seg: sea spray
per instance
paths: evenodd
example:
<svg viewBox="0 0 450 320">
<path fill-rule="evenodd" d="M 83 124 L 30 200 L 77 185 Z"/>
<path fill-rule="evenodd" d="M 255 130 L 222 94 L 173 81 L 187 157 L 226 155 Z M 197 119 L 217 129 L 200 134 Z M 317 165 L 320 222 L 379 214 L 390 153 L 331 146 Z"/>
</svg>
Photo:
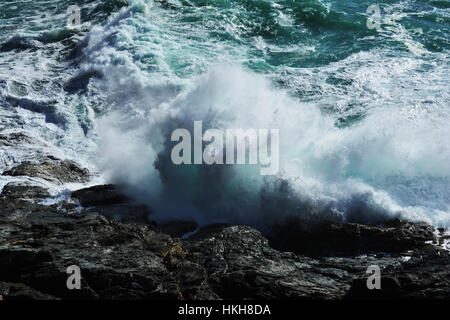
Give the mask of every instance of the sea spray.
<svg viewBox="0 0 450 320">
<path fill-rule="evenodd" d="M 42 1 L 35 1 L 26 7 L 2 2 L 0 63 L 0 126 L 15 130 L 22 130 L 57 147 L 67 155 L 89 165 L 108 181 L 122 184 L 133 197 L 145 202 L 152 210 L 152 219 L 195 219 L 202 223 L 220 221 L 267 225 L 289 216 L 339 217 L 346 220 L 376 222 L 389 217 L 422 220 L 441 226 L 449 226 L 450 178 L 448 83 L 448 8 L 438 2 L 404 1 L 380 5 L 381 31 L 367 28 L 367 9 L 373 2 L 321 1 L 237 1 L 215 2 L 207 6 L 203 1 L 148 1 L 127 2 L 121 1 L 95 1 L 79 3 L 82 22 L 92 29 L 68 30 L 67 25 L 67 4 L 57 1 L 52 9 L 41 12 Z M 194 120 L 202 120 L 205 128 L 280 128 L 280 165 L 277 175 L 262 177 L 257 167 L 236 165 L 224 166 L 193 165 L 177 166 L 170 161 L 170 134 L 177 128 L 191 128 Z M 2 148 L 3 171 L 17 161 L 32 158 L 35 153 L 15 148 Z"/>
<path fill-rule="evenodd" d="M 431 183 L 439 194 L 439 184 L 446 180 L 432 179 L 433 175 L 449 174 L 431 165 L 427 166 L 422 153 L 408 159 L 403 158 L 405 153 L 413 155 L 419 143 L 431 152 L 436 146 L 426 137 L 434 134 L 431 126 L 427 131 L 427 136 L 422 135 L 422 130 L 433 120 L 425 118 L 414 118 L 415 127 L 410 128 L 410 122 L 402 110 L 382 111 L 369 115 L 355 127 L 341 129 L 335 126 L 332 118 L 323 114 L 311 104 L 300 103 L 281 90 L 276 89 L 263 77 L 241 69 L 217 67 L 206 75 L 197 78 L 197 87 L 181 94 L 171 102 L 165 119 L 159 112 L 158 120 L 152 118 L 152 125 L 137 129 L 131 125 L 132 131 L 142 130 L 142 138 L 134 140 L 145 143 L 134 150 L 152 149 L 156 158 L 149 158 L 147 162 L 141 160 L 138 153 L 126 155 L 120 149 L 121 158 L 126 157 L 121 167 L 112 167 L 111 172 L 125 172 L 129 166 L 135 169 L 132 158 L 145 165 L 138 169 L 138 175 L 152 171 L 153 183 L 157 180 L 163 192 L 156 197 L 169 203 L 161 203 L 161 214 L 173 217 L 192 217 L 204 221 L 226 221 L 260 223 L 268 219 L 263 213 L 261 193 L 263 189 L 267 192 L 278 178 L 289 186 L 285 194 L 279 194 L 276 201 L 284 201 L 287 205 L 281 205 L 272 218 L 304 214 L 305 207 L 319 214 L 333 212 L 353 220 L 376 221 L 377 217 L 402 216 L 413 219 L 429 219 L 429 215 L 418 205 L 414 206 L 402 205 L 401 201 L 411 201 L 408 194 L 385 192 L 386 187 L 396 191 L 395 176 L 401 186 L 408 179 L 415 180 L 414 175 L 422 175 L 421 183 Z M 170 134 L 176 128 L 183 127 L 192 128 L 194 119 L 205 119 L 206 126 L 220 128 L 239 127 L 280 127 L 280 173 L 271 180 L 260 179 L 258 171 L 247 167 L 232 166 L 228 167 L 188 166 L 177 167 L 171 162 L 170 155 L 171 151 Z M 130 186 L 133 194 L 145 194 L 149 184 L 137 185 L 126 178 L 116 181 Z M 445 201 L 434 209 L 433 219 L 444 219 L 441 223 L 445 223 Z M 120 126 L 112 130 L 118 135 L 124 135 Z M 150 204 L 158 212 L 158 199 Z M 128 119 L 123 125 L 126 131 L 130 128 Z M 377 188 L 389 181 L 392 185 Z M 102 154 L 112 161 L 119 160 L 109 158 L 107 152 Z M 409 143 L 412 135 L 415 140 L 414 144 Z M 435 134 L 443 133 L 442 127 Z M 130 176 L 137 175 L 130 171 Z"/>
</svg>

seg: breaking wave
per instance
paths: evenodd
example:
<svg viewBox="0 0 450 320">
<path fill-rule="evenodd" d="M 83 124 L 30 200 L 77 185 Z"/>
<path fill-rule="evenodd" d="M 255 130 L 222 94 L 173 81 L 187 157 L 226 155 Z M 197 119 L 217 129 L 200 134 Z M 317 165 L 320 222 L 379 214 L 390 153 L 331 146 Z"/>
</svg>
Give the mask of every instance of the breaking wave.
<svg viewBox="0 0 450 320">
<path fill-rule="evenodd" d="M 2 96 L 8 105 L 15 104 L 26 110 L 45 114 L 45 123 L 52 123 L 73 136 L 60 144 L 76 151 L 84 145 L 81 157 L 92 163 L 107 180 L 122 185 L 130 195 L 148 204 L 152 211 L 152 219 L 194 219 L 201 223 L 220 222 L 247 223 L 263 227 L 289 216 L 377 223 L 391 217 L 425 221 L 440 226 L 450 226 L 450 132 L 448 40 L 448 24 L 429 27 L 430 16 L 437 16 L 448 20 L 448 8 L 437 7 L 425 1 L 419 9 L 417 2 L 404 1 L 386 7 L 386 21 L 383 32 L 377 33 L 365 27 L 367 4 L 306 1 L 300 5 L 281 0 L 276 2 L 264 1 L 207 2 L 199 1 L 134 1 L 88 31 L 76 45 L 67 49 L 63 85 L 55 89 L 60 98 L 55 101 L 19 98 L 9 90 L 12 80 L 8 79 Z M 202 120 L 205 128 L 280 129 L 280 172 L 275 176 L 261 176 L 257 165 L 173 165 L 170 159 L 171 148 L 170 133 L 177 128 L 192 129 L 194 120 Z M 1 47 L 6 52 L 12 50 L 35 50 L 33 42 L 19 38 L 10 38 Z"/>
</svg>

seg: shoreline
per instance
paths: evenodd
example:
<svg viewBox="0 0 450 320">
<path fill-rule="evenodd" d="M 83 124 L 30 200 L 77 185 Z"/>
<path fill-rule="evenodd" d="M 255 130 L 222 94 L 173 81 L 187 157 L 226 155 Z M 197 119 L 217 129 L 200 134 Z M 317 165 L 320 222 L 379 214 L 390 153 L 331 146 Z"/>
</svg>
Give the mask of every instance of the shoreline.
<svg viewBox="0 0 450 320">
<path fill-rule="evenodd" d="M 444 249 L 450 237 L 445 229 L 437 229 L 427 224 L 395 220 L 386 221 L 383 227 L 354 223 L 323 223 L 317 228 L 299 230 L 291 220 L 269 238 L 250 226 L 222 224 L 199 226 L 194 221 L 171 221 L 160 225 L 148 220 L 149 212 L 146 207 L 135 203 L 121 193 L 112 185 L 98 185 L 74 191 L 63 200 L 50 203 L 43 201 L 51 195 L 46 188 L 29 182 L 10 182 L 4 186 L 0 198 L 0 294 L 4 300 L 25 299 L 207 299 L 301 299 L 324 300 L 368 299 L 450 299 L 450 252 Z M 37 164 L 24 162 L 9 170 L 5 174 L 21 177 L 29 176 L 40 177 L 52 183 L 83 183 L 89 181 L 89 172 L 70 161 L 47 157 L 46 162 Z M 381 290 L 370 291 L 366 288 L 367 268 L 371 265 L 381 266 Z M 80 290 L 68 290 L 65 285 L 67 276 L 66 269 L 72 265 L 79 266 L 82 277 Z"/>
</svg>

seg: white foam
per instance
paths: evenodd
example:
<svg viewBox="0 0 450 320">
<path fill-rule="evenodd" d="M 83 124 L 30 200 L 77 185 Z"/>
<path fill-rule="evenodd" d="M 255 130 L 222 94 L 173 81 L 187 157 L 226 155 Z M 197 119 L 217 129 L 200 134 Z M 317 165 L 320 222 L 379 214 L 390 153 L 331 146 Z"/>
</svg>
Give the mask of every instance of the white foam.
<svg viewBox="0 0 450 320">
<path fill-rule="evenodd" d="M 123 10 L 104 27 L 91 30 L 85 68 L 99 69 L 107 76 L 96 84 L 104 91 L 109 113 L 97 121 L 101 154 L 104 161 L 100 165 L 112 180 L 129 186 L 131 192 L 166 214 L 182 216 L 198 215 L 207 220 L 238 220 L 253 221 L 261 210 L 260 190 L 276 188 L 276 182 L 265 181 L 250 167 L 223 168 L 223 174 L 212 173 L 208 168 L 173 168 L 166 157 L 168 131 L 199 119 L 217 128 L 280 128 L 281 179 L 288 181 L 292 191 L 282 194 L 290 204 L 284 214 L 301 213 L 297 208 L 308 202 L 317 211 L 329 210 L 342 215 L 358 215 L 360 210 L 369 215 L 401 216 L 413 220 L 422 220 L 447 227 L 450 223 L 450 145 L 449 110 L 446 101 L 450 100 L 446 82 L 449 71 L 444 54 L 431 54 L 410 39 L 408 31 L 397 28 L 398 17 L 393 12 L 385 34 L 405 43 L 413 54 L 393 56 L 383 49 L 362 52 L 323 67 L 298 69 L 290 68 L 279 69 L 279 77 L 291 90 L 312 93 L 299 100 L 290 96 L 289 92 L 274 87 L 268 76 L 257 75 L 239 66 L 242 52 L 233 52 L 216 44 L 206 44 L 201 48 L 186 39 L 190 51 L 186 51 L 185 60 L 196 59 L 201 56 L 203 60 L 193 63 L 194 71 L 205 70 L 201 76 L 190 75 L 177 76 L 168 63 L 175 48 L 180 49 L 180 24 L 167 31 L 167 16 L 160 15 L 157 7 L 142 11 L 147 16 L 135 15 L 133 7 Z M 139 57 L 150 53 L 156 62 L 151 70 L 143 69 L 128 46 L 143 41 L 146 46 L 139 46 Z M 358 121 L 340 128 L 335 125 L 338 118 L 360 116 Z M 153 36 L 143 38 L 136 28 L 145 28 Z M 267 45 L 255 38 L 257 48 L 264 51 Z M 207 55 L 203 50 L 213 45 L 215 54 Z M 342 85 L 329 84 L 330 78 L 342 81 Z M 153 165 L 159 156 L 158 170 Z M 110 36 L 116 40 L 111 46 Z"/>
<path fill-rule="evenodd" d="M 248 48 L 239 49 L 211 40 L 200 43 L 182 36 L 188 31 L 192 38 L 203 35 L 204 29 L 191 29 L 163 14 L 156 4 L 137 1 L 112 17 L 103 27 L 97 26 L 90 31 L 83 64 L 79 71 L 96 70 L 104 75 L 103 79 L 93 80 L 88 87 L 88 98 L 70 102 L 70 107 L 80 102 L 86 106 L 89 120 L 94 121 L 93 107 L 98 108 L 104 115 L 96 120 L 94 130 L 98 133 L 99 153 L 93 153 L 97 140 L 96 134 L 85 137 L 69 107 L 64 108 L 65 96 L 63 92 L 50 92 L 58 101 L 58 109 L 67 121 L 66 132 L 54 123 L 47 123 L 44 116 L 23 110 L 1 121 L 8 126 L 18 118 L 25 119 L 29 130 L 34 127 L 48 140 L 58 142 L 89 165 L 98 164 L 108 180 L 125 184 L 132 195 L 139 197 L 162 214 L 212 221 L 252 221 L 273 218 L 262 214 L 301 214 L 308 210 L 319 213 L 326 211 L 353 217 L 357 214 L 399 216 L 413 220 L 423 220 L 441 226 L 450 226 L 450 145 L 448 75 L 450 71 L 445 53 L 430 53 L 397 23 L 404 16 L 393 11 L 381 36 L 390 37 L 405 44 L 409 51 L 395 56 L 381 48 L 352 55 L 340 61 L 316 68 L 281 68 L 271 75 L 258 75 L 242 67 Z M 281 171 L 278 177 L 287 183 L 289 187 L 273 179 L 263 179 L 253 167 L 222 167 L 216 172 L 210 168 L 174 167 L 165 156 L 169 146 L 165 144 L 170 130 L 194 121 L 201 120 L 217 128 L 280 128 L 280 143 Z M 214 31 L 227 30 L 231 37 L 242 41 L 239 27 L 230 22 L 216 25 Z M 31 78 L 48 69 L 50 60 L 40 55 L 36 69 L 26 75 Z M 24 159 L 34 154 L 16 150 L 17 155 L 1 155 L 6 167 L 11 166 L 14 157 Z M 26 81 L 20 75 L 30 63 L 22 65 L 15 63 L 10 81 Z M 278 49 L 255 37 L 253 46 L 261 51 Z M 181 72 L 172 68 L 171 61 L 181 59 L 186 62 Z M 281 80 L 289 90 L 276 88 L 271 80 Z M 279 15 L 280 23 L 289 25 L 290 17 Z M 285 52 L 299 47 L 291 46 L 279 49 Z M 2 94 L 13 95 L 8 86 Z M 43 99 L 28 92 L 30 99 Z M 306 54 L 315 47 L 301 48 Z M 358 117 L 353 123 L 344 119 Z M 297 98 L 291 96 L 292 91 L 298 93 Z M 343 126 L 335 125 L 343 119 Z M 60 138 L 68 131 L 68 138 Z M 340 86 L 329 82 L 338 81 Z"/>
</svg>

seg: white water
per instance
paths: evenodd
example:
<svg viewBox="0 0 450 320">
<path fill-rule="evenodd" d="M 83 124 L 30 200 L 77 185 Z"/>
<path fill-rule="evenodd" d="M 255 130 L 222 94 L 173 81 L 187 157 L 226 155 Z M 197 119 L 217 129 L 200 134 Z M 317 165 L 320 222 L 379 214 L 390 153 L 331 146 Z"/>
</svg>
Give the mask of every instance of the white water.
<svg viewBox="0 0 450 320">
<path fill-rule="evenodd" d="M 350 220 L 375 221 L 387 217 L 400 216 L 405 219 L 426 221 L 438 226 L 450 226 L 450 121 L 448 82 L 449 67 L 446 56 L 416 50 L 410 55 L 393 56 L 381 49 L 352 55 L 345 59 L 322 67 L 297 69 L 281 68 L 270 75 L 256 74 L 240 65 L 245 52 L 210 42 L 200 46 L 194 41 L 183 46 L 179 43 L 181 35 L 167 28 L 167 18 L 140 2 L 117 14 L 103 27 L 95 27 L 90 32 L 81 71 L 98 70 L 104 75 L 102 79 L 93 79 L 88 87 L 89 96 L 80 102 L 87 106 L 87 114 L 95 133 L 84 137 L 81 129 L 65 104 L 73 105 L 77 103 L 60 96 L 58 110 L 67 110 L 66 131 L 40 117 L 33 120 L 31 114 L 23 117 L 38 125 L 50 139 L 62 132 L 71 132 L 66 139 L 60 139 L 68 152 L 96 165 L 108 181 L 124 185 L 130 194 L 147 203 L 154 210 L 152 219 L 173 217 L 197 220 L 201 223 L 220 221 L 263 224 L 287 215 L 300 215 L 311 212 L 317 215 L 334 214 Z M 264 179 L 259 173 L 259 168 L 251 166 L 173 166 L 170 161 L 170 147 L 167 143 L 172 129 L 189 127 L 196 119 L 214 128 L 280 128 L 280 172 L 278 176 Z M 178 75 L 168 63 L 178 49 L 185 53 L 193 71 Z M 348 126 L 338 127 L 335 122 L 340 118 L 360 114 L 359 120 Z M 344 87 L 333 86 L 326 82 L 331 76 L 351 83 Z M 311 99 L 292 97 L 290 93 L 297 91 L 315 92 Z M 273 81 L 283 78 L 285 89 L 275 86 Z M 142 59 L 151 56 L 151 67 L 142 64 Z M 99 106 L 102 115 L 95 117 L 93 109 Z M 417 48 L 409 37 L 404 37 L 411 48 Z M 139 30 L 146 30 L 146 38 Z M 92 151 L 97 143 L 98 152 Z"/>
</svg>

